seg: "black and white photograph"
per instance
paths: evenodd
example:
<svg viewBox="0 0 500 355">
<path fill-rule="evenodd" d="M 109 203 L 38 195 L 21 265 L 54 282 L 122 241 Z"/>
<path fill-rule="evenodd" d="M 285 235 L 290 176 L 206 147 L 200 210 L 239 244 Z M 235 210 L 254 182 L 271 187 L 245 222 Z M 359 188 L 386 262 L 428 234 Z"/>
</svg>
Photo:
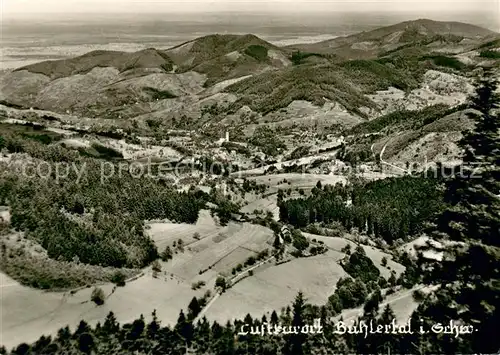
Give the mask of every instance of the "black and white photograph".
<svg viewBox="0 0 500 355">
<path fill-rule="evenodd" d="M 0 355 L 295 355 L 500 354 L 500 0 L 494 0 L 59 0 L 0 0 Z"/>
</svg>

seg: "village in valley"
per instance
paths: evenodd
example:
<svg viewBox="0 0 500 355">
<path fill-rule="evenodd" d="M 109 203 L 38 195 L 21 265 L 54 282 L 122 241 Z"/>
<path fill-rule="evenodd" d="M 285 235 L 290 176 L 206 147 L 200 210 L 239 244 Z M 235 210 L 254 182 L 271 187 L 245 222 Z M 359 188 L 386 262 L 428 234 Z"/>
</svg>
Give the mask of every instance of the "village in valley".
<svg viewBox="0 0 500 355">
<path fill-rule="evenodd" d="M 0 73 L 0 246 L 1 353 L 32 343 L 29 354 L 63 354 L 65 349 L 81 348 L 66 354 L 159 354 L 158 350 L 118 344 L 136 341 L 131 331 L 142 320 L 144 342 L 159 347 L 163 340 L 149 338 L 152 324 L 181 328 L 172 353 L 229 354 L 231 346 L 197 339 L 207 321 L 221 326 L 221 340 L 242 322 L 293 324 L 300 303 L 308 320 L 320 319 L 326 327 L 370 317 L 407 325 L 418 312 L 428 317 L 424 306 L 443 289 L 423 271 L 446 264 L 449 249 L 476 243 L 467 239 L 440 238 L 430 224 L 451 206 L 444 191 L 448 170 L 465 162 L 463 139 L 478 126 L 474 117 L 495 115 L 471 104 L 480 78 L 499 78 L 499 34 L 477 26 L 418 19 L 317 43 L 280 47 L 253 35 L 207 35 L 167 49 L 146 49 L 135 52 L 92 51 L 81 56 L 27 65 Z M 332 353 L 292 350 L 299 340 L 270 340 L 264 345 L 244 337 L 256 352 L 290 346 L 278 354 Z M 300 340 L 300 349 L 364 349 L 345 340 L 325 340 L 319 346 L 313 336 Z M 73 332 L 80 325 L 93 340 L 62 340 L 67 324 Z M 98 328 L 116 322 L 126 335 L 100 335 Z M 485 323 L 498 319 L 498 289 L 489 299 L 495 312 Z M 461 343 L 444 349 L 480 349 L 482 344 L 472 342 L 469 348 Z M 498 220 L 480 232 L 494 234 Z M 384 338 L 389 350 L 404 349 Z M 486 237 L 481 241 L 498 249 L 498 243 Z M 489 152 L 481 152 L 494 167 Z M 489 204 L 498 211 L 498 199 Z"/>
</svg>

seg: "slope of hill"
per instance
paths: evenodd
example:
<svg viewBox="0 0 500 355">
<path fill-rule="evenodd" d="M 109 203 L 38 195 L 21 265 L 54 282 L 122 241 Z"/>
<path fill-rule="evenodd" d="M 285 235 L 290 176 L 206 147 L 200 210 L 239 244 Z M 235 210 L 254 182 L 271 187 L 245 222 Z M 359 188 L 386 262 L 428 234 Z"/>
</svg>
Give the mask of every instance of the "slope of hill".
<svg viewBox="0 0 500 355">
<path fill-rule="evenodd" d="M 421 235 L 432 215 L 443 207 L 439 181 L 397 177 L 437 162 L 452 163 L 461 158 L 462 148 L 457 142 L 474 124 L 467 99 L 473 92 L 472 82 L 481 72 L 478 63 L 499 63 L 497 37 L 474 26 L 418 20 L 344 38 L 328 54 L 290 53 L 251 35 L 211 35 L 162 51 L 148 50 L 135 53 L 95 52 L 66 61 L 43 62 L 0 76 L 0 297 L 6 311 L 1 314 L 0 342 L 9 345 L 34 341 L 42 331 L 59 342 L 65 331 L 55 337 L 58 328 L 69 324 L 73 330 L 80 318 L 95 325 L 112 310 L 121 324 L 156 309 L 161 324 L 174 324 L 180 309 L 187 308 L 187 321 L 203 317 L 223 323 L 236 317 L 260 317 L 291 303 L 301 287 L 309 303 L 327 306 L 306 308 L 311 315 L 320 312 L 323 320 L 342 315 L 345 320 L 355 317 L 382 294 L 379 306 L 392 305 L 397 321 L 405 321 L 417 305 L 412 296 L 416 264 L 399 249 Z M 134 331 L 142 326 L 139 320 L 125 329 L 118 338 L 132 345 Z M 86 341 L 80 325 L 72 342 L 81 346 Z M 39 341 L 30 353 L 49 353 L 41 348 L 47 339 Z M 36 164 L 37 175 L 27 176 L 26 163 Z M 39 170 L 42 164 L 57 169 L 44 177 Z M 64 289 L 66 293 L 43 292 L 28 288 Z M 360 54 L 374 58 L 345 60 L 341 57 Z M 73 168 L 60 177 L 62 163 L 71 163 Z M 111 346 L 103 352 L 122 353 Z M 288 312 L 285 308 L 280 316 L 287 321 Z M 29 110 L 15 105 L 44 108 Z M 252 353 L 279 353 L 269 350 Z"/>
<path fill-rule="evenodd" d="M 45 75 L 53 80 L 78 74 L 85 74 L 97 67 L 112 67 L 116 69 L 121 73 L 129 70 L 140 69 L 156 69 L 162 72 L 170 72 L 172 69 L 172 61 L 165 52 L 154 49 L 148 49 L 131 53 L 130 52 L 108 51 L 93 51 L 81 56 L 75 58 L 37 63 L 16 69 L 16 71 L 26 70 L 33 73 L 37 73 Z"/>
<path fill-rule="evenodd" d="M 286 53 L 275 46 L 252 35 L 211 35 L 194 40 L 165 51 L 150 49 L 132 53 L 112 51 L 94 51 L 72 59 L 42 62 L 17 69 L 0 77 L 0 99 L 8 103 L 28 107 L 35 107 L 62 113 L 69 112 L 90 117 L 123 118 L 138 116 L 163 109 L 149 103 L 174 99 L 180 96 L 179 102 L 184 102 L 184 98 L 197 94 L 217 83 L 288 66 L 290 62 Z"/>
<path fill-rule="evenodd" d="M 464 23 L 456 22 L 442 22 L 425 19 L 420 20 L 403 22 L 398 24 L 377 29 L 372 31 L 360 33 L 345 37 L 341 37 L 313 44 L 297 45 L 287 47 L 292 50 L 298 50 L 306 52 L 335 54 L 345 59 L 368 58 L 373 58 L 385 52 L 393 50 L 416 43 L 422 46 L 427 46 L 431 47 L 438 42 L 441 46 L 452 46 L 458 43 L 464 42 L 470 45 L 484 37 L 495 35 L 495 32 L 476 26 Z"/>
<path fill-rule="evenodd" d="M 193 70 L 198 72 L 207 74 L 209 78 L 207 85 L 223 80 L 260 72 L 274 68 L 282 68 L 290 64 L 286 53 L 277 47 L 251 34 L 243 35 L 222 35 L 216 34 L 199 38 L 169 49 L 165 51 L 173 60 L 178 67 L 176 72 L 183 72 L 189 70 Z"/>
<path fill-rule="evenodd" d="M 303 122 L 302 118 L 292 117 L 294 110 L 287 110 L 290 104 L 309 101 L 325 114 L 322 119 L 344 127 L 394 111 L 393 102 L 419 109 L 429 104 L 446 103 L 461 103 L 463 94 L 459 93 L 451 101 L 444 97 L 450 93 L 433 93 L 442 81 L 446 87 L 462 81 L 477 63 L 494 60 L 498 43 L 493 32 L 471 25 L 417 20 L 312 45 L 333 54 L 294 53 L 288 48 L 279 48 L 253 35 L 213 35 L 202 37 L 163 51 L 152 49 L 132 53 L 105 51 L 95 51 L 73 59 L 44 62 L 27 66 L 0 76 L 0 100 L 10 104 L 90 117 L 163 121 L 172 126 L 173 119 L 184 124 L 200 123 L 200 125 L 239 121 L 242 116 L 241 109 L 250 110 L 248 115 L 273 124 L 286 120 L 290 125 Z M 346 57 L 368 57 L 372 59 L 345 60 Z M 364 55 L 342 55 L 351 50 Z M 324 107 L 324 103 L 340 108 L 334 110 Z M 441 52 L 449 48 L 455 55 Z M 349 123 L 345 125 L 341 123 L 345 116 Z"/>
<path fill-rule="evenodd" d="M 150 104 L 161 100 L 170 100 L 178 96 L 189 95 L 203 90 L 203 84 L 206 80 L 206 76 L 193 72 L 188 72 L 180 74 L 173 74 L 162 72 L 143 73 L 131 75 L 126 73 L 121 73 L 115 67 L 100 67 L 96 66 L 84 74 L 76 74 L 51 80 L 45 75 L 24 70 L 8 73 L 0 78 L 0 99 L 6 102 L 26 107 L 34 107 L 59 113 L 69 113 L 89 117 L 115 118 L 126 117 L 127 112 L 137 115 L 151 111 Z"/>
<path fill-rule="evenodd" d="M 272 49 L 279 50 L 279 48 L 265 41 L 254 35 L 249 34 L 245 35 L 225 35 L 215 34 L 195 39 L 169 49 L 165 51 L 173 60 L 180 70 L 187 68 L 191 69 L 209 60 L 239 51 L 245 51 L 245 54 L 255 58 L 257 60 L 261 59 L 264 60 L 265 56 L 259 57 L 258 52 L 252 52 L 252 48 L 258 51 L 259 49 L 254 47 L 263 47 L 268 50 Z"/>
<path fill-rule="evenodd" d="M 393 86 L 405 90 L 418 87 L 418 81 L 407 73 L 373 61 L 352 61 L 338 65 L 334 64 L 322 65 L 311 65 L 307 64 L 291 67 L 281 71 L 257 75 L 230 86 L 227 90 L 238 94 L 240 98 L 239 105 L 247 105 L 251 108 L 264 114 L 288 106 L 293 100 L 306 100 L 321 105 L 325 103 L 327 99 L 338 102 L 348 110 L 364 117 L 361 107 L 376 108 L 376 104 L 363 95 Z"/>
<path fill-rule="evenodd" d="M 387 164 L 382 164 L 382 170 L 401 174 L 411 167 L 421 171 L 434 162 L 453 162 L 458 160 L 463 151 L 456 145 L 463 135 L 463 131 L 474 127 L 473 122 L 468 116 L 475 111 L 460 106 L 451 109 L 444 105 L 436 105 L 419 110 L 411 111 L 397 111 L 380 117 L 371 121 L 362 123 L 346 132 L 349 137 L 346 144 L 346 148 L 341 157 L 348 161 L 368 161 L 375 162 L 375 157 L 382 155 L 381 160 Z"/>
</svg>

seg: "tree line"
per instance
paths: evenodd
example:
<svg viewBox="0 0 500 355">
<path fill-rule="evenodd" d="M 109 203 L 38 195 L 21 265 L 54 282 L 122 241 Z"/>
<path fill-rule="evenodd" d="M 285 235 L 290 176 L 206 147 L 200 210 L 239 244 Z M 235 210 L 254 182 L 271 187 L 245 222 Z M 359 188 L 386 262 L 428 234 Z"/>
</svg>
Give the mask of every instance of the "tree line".
<svg viewBox="0 0 500 355">
<path fill-rule="evenodd" d="M 49 145 L 27 139 L 21 136 L 10 137 L 3 141 L 18 142 L 19 151 L 29 153 L 30 157 L 22 158 L 21 164 L 29 162 L 36 164 L 47 161 L 52 170 L 52 174 L 24 174 L 14 165 L 5 167 L 0 175 L 0 204 L 10 206 L 11 216 L 11 227 L 19 231 L 24 231 L 27 237 L 36 241 L 47 250 L 49 257 L 56 260 L 70 261 L 76 258 L 82 263 L 105 266 L 138 268 L 146 265 L 159 256 L 154 244 L 144 231 L 144 220 L 167 219 L 181 223 L 194 223 L 198 217 L 199 211 L 211 197 L 198 191 L 178 192 L 165 181 L 145 176 L 138 179 L 133 177 L 129 171 L 122 171 L 102 181 L 101 173 L 102 165 L 99 159 L 82 156 L 75 152 L 58 145 Z M 56 162 L 67 162 L 84 172 L 80 177 L 74 168 L 69 169 L 68 177 L 56 178 L 54 171 Z"/>
<path fill-rule="evenodd" d="M 323 223 L 340 222 L 348 230 L 355 228 L 372 236 L 383 239 L 389 242 L 415 235 L 422 231 L 425 223 L 428 218 L 443 208 L 442 195 L 439 189 L 439 179 L 427 178 L 423 176 L 417 177 L 408 176 L 400 178 L 389 178 L 367 183 L 358 181 L 348 187 L 340 185 L 322 187 L 320 182 L 309 197 L 284 200 L 284 193 L 279 194 L 280 219 L 284 222 L 302 228 L 314 223 Z"/>
</svg>

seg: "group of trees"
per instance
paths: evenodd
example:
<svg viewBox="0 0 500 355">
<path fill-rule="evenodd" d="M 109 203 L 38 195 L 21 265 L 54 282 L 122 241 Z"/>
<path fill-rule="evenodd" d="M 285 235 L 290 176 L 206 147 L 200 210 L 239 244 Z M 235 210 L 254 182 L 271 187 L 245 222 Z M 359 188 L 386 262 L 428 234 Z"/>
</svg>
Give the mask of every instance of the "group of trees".
<svg viewBox="0 0 500 355">
<path fill-rule="evenodd" d="M 349 243 L 344 250 L 348 256 L 347 260 L 342 263 L 345 270 L 349 275 L 349 277 L 341 278 L 337 283 L 334 293 L 330 296 L 327 304 L 327 308 L 330 314 L 335 315 L 346 309 L 358 307 L 366 303 L 370 295 L 380 293 L 381 288 L 396 286 L 397 280 L 393 273 L 388 281 L 382 277 L 379 270 L 374 264 L 372 260 L 367 256 L 362 246 L 358 246 L 352 254 Z"/>
<path fill-rule="evenodd" d="M 264 184 L 259 184 L 255 181 L 257 180 L 252 180 L 244 179 L 243 183 L 241 186 L 242 190 L 246 193 L 248 193 L 253 192 L 262 194 L 268 189 L 268 185 Z"/>
<path fill-rule="evenodd" d="M 290 237 L 291 237 L 291 241 L 293 246 L 301 255 L 303 251 L 304 251 L 309 247 L 309 243 L 308 239 L 304 237 L 300 230 L 296 229 L 292 229 Z M 286 243 L 288 241 L 286 237 L 284 239 Z"/>
<path fill-rule="evenodd" d="M 380 272 L 378 268 L 374 265 L 373 261 L 367 256 L 362 246 L 358 246 L 355 251 L 355 252 L 350 255 L 347 261 L 344 265 L 344 268 L 348 274 L 355 278 L 358 278 L 362 281 L 366 283 L 370 281 L 378 281 L 380 276 Z"/>
<path fill-rule="evenodd" d="M 11 227 L 25 232 L 27 237 L 37 242 L 45 249 L 52 260 L 73 261 L 76 257 L 80 263 L 105 266 L 136 268 L 144 267 L 159 256 L 154 244 L 144 231 L 144 221 L 167 218 L 178 222 L 193 223 L 197 220 L 199 211 L 211 197 L 193 192 L 180 193 L 160 180 L 147 176 L 136 178 L 129 171 L 119 170 L 118 166 L 113 166 L 114 174 L 109 174 L 109 166 L 103 167 L 102 160 L 81 156 L 75 152 L 61 146 L 47 145 L 18 135 L 10 138 L 18 141 L 22 151 L 37 159 L 24 161 L 26 175 L 17 165 L 5 166 L 0 173 L 0 204 L 10 206 L 11 218 Z M 61 171 L 67 172 L 66 176 L 57 176 L 56 171 L 57 165 Z M 68 161 L 68 165 L 61 164 Z M 107 176 L 104 180 L 103 173 Z"/>
<path fill-rule="evenodd" d="M 217 206 L 214 210 L 214 212 L 218 215 L 220 224 L 224 226 L 227 225 L 232 218 L 234 214 L 239 213 L 240 209 L 238 205 L 224 198 L 222 199 L 218 199 L 217 202 Z"/>
<path fill-rule="evenodd" d="M 144 234 L 143 220 L 167 218 L 181 222 L 194 223 L 197 219 L 198 213 L 205 202 L 197 198 L 191 193 L 180 193 L 150 178 L 135 179 L 126 173 L 119 177 L 112 177 L 103 183 L 100 179 L 100 165 L 91 160 L 84 160 L 85 164 L 86 181 L 80 182 L 74 172 L 67 178 L 63 179 L 34 177 L 29 179 L 24 176 L 11 174 L 0 178 L 0 189 L 3 193 L 2 199 L 11 207 L 11 226 L 17 229 L 25 231 L 27 235 L 36 240 L 46 249 L 50 257 L 55 259 L 72 260 L 76 255 L 81 262 L 96 265 L 123 267 L 142 267 L 157 258 L 157 251 L 151 240 Z M 125 249 L 126 245 L 134 249 L 132 253 Z"/>
<path fill-rule="evenodd" d="M 434 223 L 427 231 L 432 237 L 448 245 L 442 262 L 438 263 L 421 262 L 425 282 L 439 285 L 439 289 L 422 303 L 414 316 L 423 319 L 428 324 L 439 322 L 447 325 L 451 320 L 473 326 L 475 330 L 472 334 L 455 338 L 447 337 L 442 334 L 432 334 L 426 341 L 428 352 L 467 353 L 494 353 L 500 349 L 500 340 L 498 336 L 498 324 L 500 324 L 500 115 L 500 98 L 497 91 L 498 83 L 493 73 L 488 73 L 479 84 L 471 106 L 479 113 L 472 113 L 471 117 L 476 123 L 475 129 L 465 134 L 460 144 L 465 150 L 462 167 L 455 172 L 445 183 L 446 191 L 444 199 L 448 207 L 434 219 Z"/>
<path fill-rule="evenodd" d="M 314 223 L 330 223 L 336 221 L 341 222 L 344 227 L 349 230 L 354 227 L 370 235 L 382 238 L 389 242 L 419 233 L 423 228 L 428 218 L 440 210 L 443 204 L 438 179 L 408 176 L 401 178 L 392 178 L 366 183 L 355 183 L 348 187 L 340 186 L 326 186 L 314 189 L 313 194 L 307 198 L 280 200 L 279 203 L 281 220 L 297 227 L 302 228 Z"/>
</svg>

